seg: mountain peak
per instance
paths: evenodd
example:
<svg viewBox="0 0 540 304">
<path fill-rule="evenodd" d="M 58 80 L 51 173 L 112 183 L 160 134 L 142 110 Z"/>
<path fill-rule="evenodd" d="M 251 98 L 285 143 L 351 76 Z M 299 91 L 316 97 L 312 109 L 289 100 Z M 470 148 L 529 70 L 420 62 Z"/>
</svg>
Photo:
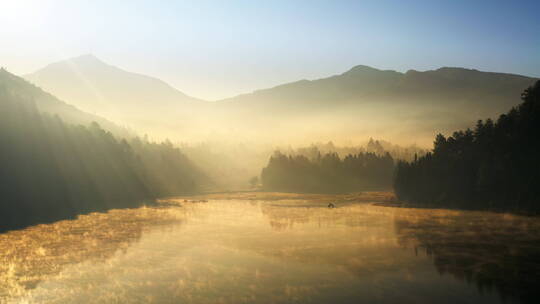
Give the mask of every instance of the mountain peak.
<svg viewBox="0 0 540 304">
<path fill-rule="evenodd" d="M 341 75 L 344 76 L 348 76 L 371 77 L 395 77 L 401 75 L 402 73 L 397 72 L 393 70 L 382 70 L 374 68 L 369 66 L 363 65 L 357 65 L 352 68 L 346 72 Z"/>
<path fill-rule="evenodd" d="M 356 65 L 344 74 L 353 74 L 362 73 L 375 72 L 379 72 L 380 70 L 374 68 L 369 66 L 363 65 Z"/>
<path fill-rule="evenodd" d="M 465 68 L 461 67 L 442 67 L 436 70 L 438 72 L 478 72 L 478 70 Z"/>
<path fill-rule="evenodd" d="M 107 64 L 92 54 L 85 54 L 83 55 L 71 58 L 66 61 L 69 61 L 75 63 L 79 65 L 107 65 Z"/>
<path fill-rule="evenodd" d="M 112 67 L 92 54 L 85 54 L 79 56 L 66 59 L 60 61 L 54 62 L 48 65 L 41 70 L 45 70 L 51 68 L 56 69 L 65 67 L 66 65 L 70 66 L 76 66 L 79 68 L 93 68 L 93 69 L 97 68 L 99 69 L 107 67 Z"/>
</svg>

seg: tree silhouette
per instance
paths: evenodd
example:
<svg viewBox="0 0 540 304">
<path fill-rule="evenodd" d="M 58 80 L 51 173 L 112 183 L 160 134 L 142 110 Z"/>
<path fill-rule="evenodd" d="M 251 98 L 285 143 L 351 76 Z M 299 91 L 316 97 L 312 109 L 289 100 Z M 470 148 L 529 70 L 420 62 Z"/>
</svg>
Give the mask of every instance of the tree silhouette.
<svg viewBox="0 0 540 304">
<path fill-rule="evenodd" d="M 540 164 L 538 160 L 540 149 L 540 80 L 535 85 L 525 90 L 521 97 L 523 101 L 520 105 L 512 109 L 506 114 L 501 115 L 495 123 L 490 118 L 485 121 L 479 120 L 473 130 L 457 131 L 447 138 L 440 134 L 435 138 L 433 151 L 411 162 L 398 162 L 394 184 L 394 189 L 399 199 L 422 205 L 479 209 L 511 210 L 536 213 L 540 211 Z"/>
<path fill-rule="evenodd" d="M 18 228 L 37 223 L 73 217 L 81 213 L 126 207 L 134 207 L 157 197 L 196 191 L 191 181 L 202 181 L 205 177 L 198 170 L 180 151 L 168 142 L 159 144 L 136 138 L 127 140 L 115 138 L 110 132 L 103 130 L 96 122 L 88 126 L 67 124 L 59 117 L 41 113 L 38 109 L 34 100 L 19 93 L 25 91 L 25 82 L 20 80 L 16 82 L 10 81 L 14 76 L 5 71 L 0 71 L 0 230 Z"/>
<path fill-rule="evenodd" d="M 287 156 L 278 151 L 270 159 L 268 165 L 261 171 L 263 189 L 274 191 L 325 193 L 332 193 L 387 189 L 391 187 L 392 178 L 394 167 L 394 161 L 388 152 L 380 156 L 367 152 L 354 155 L 350 154 L 342 159 L 335 153 L 328 153 L 323 155 L 314 152 L 311 159 L 303 155 Z"/>
</svg>

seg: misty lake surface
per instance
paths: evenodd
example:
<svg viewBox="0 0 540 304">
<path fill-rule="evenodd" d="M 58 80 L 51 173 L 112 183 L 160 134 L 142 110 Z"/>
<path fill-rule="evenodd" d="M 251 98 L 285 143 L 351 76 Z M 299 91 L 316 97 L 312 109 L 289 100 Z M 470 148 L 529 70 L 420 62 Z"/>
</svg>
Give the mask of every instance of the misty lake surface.
<svg viewBox="0 0 540 304">
<path fill-rule="evenodd" d="M 537 218 L 481 212 L 398 208 L 378 206 L 368 203 L 337 203 L 334 209 L 327 208 L 326 203 L 307 200 L 211 200 L 206 203 L 184 203 L 181 199 L 162 206 L 120 210 L 84 215 L 75 220 L 63 221 L 0 234 L 0 303 L 535 303 L 539 296 L 540 258 L 540 225 Z"/>
</svg>

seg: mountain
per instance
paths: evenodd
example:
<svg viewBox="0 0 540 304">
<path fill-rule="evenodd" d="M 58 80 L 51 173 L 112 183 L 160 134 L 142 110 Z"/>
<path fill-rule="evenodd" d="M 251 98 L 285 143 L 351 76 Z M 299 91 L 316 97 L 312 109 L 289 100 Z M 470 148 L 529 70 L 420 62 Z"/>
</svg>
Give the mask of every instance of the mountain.
<svg viewBox="0 0 540 304">
<path fill-rule="evenodd" d="M 276 143 L 297 143 L 308 144 L 315 141 L 363 141 L 372 136 L 407 145 L 415 143 L 428 147 L 434 135 L 473 125 L 478 117 L 496 117 L 519 103 L 519 93 L 535 82 L 534 78 L 511 74 L 484 72 L 470 69 L 445 67 L 423 72 L 411 70 L 404 73 L 359 65 L 339 75 L 315 80 L 303 80 L 245 94 L 215 102 L 207 102 L 190 97 L 157 79 L 124 71 L 105 63 L 90 54 L 53 64 L 25 77 L 29 80 L 83 109 L 127 125 L 136 130 L 178 140 L 203 140 L 207 139 L 261 141 Z"/>
<path fill-rule="evenodd" d="M 24 78 L 61 98 L 68 101 L 81 109 L 126 124 L 130 127 L 148 132 L 146 128 L 138 128 L 146 125 L 152 127 L 161 123 L 166 124 L 168 120 L 176 119 L 178 115 L 188 114 L 192 108 L 204 104 L 199 100 L 188 96 L 160 80 L 152 77 L 129 72 L 105 63 L 91 54 L 53 63 L 31 74 L 25 75 Z"/>
<path fill-rule="evenodd" d="M 309 125 L 308 131 L 325 132 L 350 139 L 356 133 L 362 133 L 368 136 L 386 137 L 401 143 L 414 141 L 427 144 L 434 135 L 439 132 L 445 133 L 458 128 L 472 126 L 479 117 L 496 117 L 519 103 L 520 93 L 535 82 L 535 78 L 510 74 L 486 72 L 469 69 L 445 67 L 439 69 L 422 72 L 411 70 L 404 73 L 387 70 L 380 70 L 365 66 L 359 65 L 342 74 L 316 80 L 303 80 L 226 99 L 221 101 L 221 107 L 232 109 L 246 117 L 253 117 L 253 121 L 264 120 L 267 125 L 278 125 L 285 129 L 291 128 L 284 126 L 287 120 L 294 120 L 296 125 Z"/>
<path fill-rule="evenodd" d="M 403 103 L 441 105 L 450 107 L 455 106 L 465 106 L 475 108 L 492 109 L 498 113 L 502 113 L 519 102 L 519 93 L 535 82 L 535 78 L 517 75 L 486 72 L 461 68 L 450 68 L 446 67 L 431 71 L 422 72 L 410 70 L 405 73 L 387 70 L 381 70 L 359 65 L 342 74 L 312 81 L 304 80 L 246 94 L 223 100 L 225 102 L 246 107 L 266 107 L 281 108 L 285 111 L 294 103 L 293 109 L 299 105 L 315 108 L 330 108 L 345 104 L 361 105 L 372 103 L 403 104 Z"/>
<path fill-rule="evenodd" d="M 66 103 L 47 92 L 29 83 L 23 79 L 10 73 L 4 69 L 0 69 L 0 90 L 7 92 L 35 105 L 36 109 L 40 112 L 47 113 L 51 115 L 57 115 L 63 120 L 68 123 L 85 125 L 87 126 L 94 122 L 98 123 L 102 127 L 116 135 L 122 137 L 133 135 L 126 129 L 117 125 L 114 123 L 99 116 L 84 112 L 71 105 Z"/>
</svg>

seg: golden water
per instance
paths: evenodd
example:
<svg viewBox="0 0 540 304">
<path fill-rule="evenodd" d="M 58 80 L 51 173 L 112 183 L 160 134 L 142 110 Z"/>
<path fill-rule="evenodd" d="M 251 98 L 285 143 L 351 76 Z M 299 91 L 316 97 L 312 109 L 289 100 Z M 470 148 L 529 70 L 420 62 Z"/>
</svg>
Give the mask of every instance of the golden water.
<svg viewBox="0 0 540 304">
<path fill-rule="evenodd" d="M 535 303 L 540 269 L 540 224 L 537 219 L 510 215 L 477 212 L 391 208 L 362 203 L 338 204 L 336 209 L 329 209 L 321 202 L 296 200 L 286 201 L 213 200 L 207 203 L 182 203 L 180 199 L 177 206 L 117 210 L 80 216 L 77 220 L 63 221 L 0 234 L 0 303 L 485 303 L 512 302 Z"/>
</svg>

